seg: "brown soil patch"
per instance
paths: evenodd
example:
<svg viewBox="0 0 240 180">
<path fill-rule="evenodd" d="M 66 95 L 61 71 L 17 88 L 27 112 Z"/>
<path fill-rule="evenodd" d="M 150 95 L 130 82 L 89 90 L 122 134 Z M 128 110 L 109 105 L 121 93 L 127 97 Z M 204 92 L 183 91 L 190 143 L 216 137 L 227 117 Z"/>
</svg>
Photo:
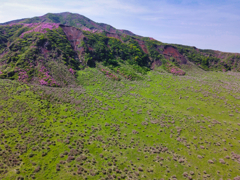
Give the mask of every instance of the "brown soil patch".
<svg viewBox="0 0 240 180">
<path fill-rule="evenodd" d="M 159 60 L 157 60 L 153 62 L 151 66 L 152 71 L 154 68 L 162 65 L 162 62 Z"/>
<path fill-rule="evenodd" d="M 147 48 L 144 42 L 145 41 L 143 41 L 136 39 L 136 40 L 144 52 L 144 53 L 148 54 Z"/>
<path fill-rule="evenodd" d="M 180 54 L 176 48 L 172 46 L 165 46 L 163 53 L 166 59 L 170 59 L 170 57 L 172 57 L 176 59 L 180 64 L 187 64 L 187 59 L 181 54 Z"/>
<path fill-rule="evenodd" d="M 61 26 L 63 30 L 71 44 L 74 48 L 75 51 L 79 51 L 81 49 L 76 45 L 79 45 L 84 36 L 82 32 L 83 31 L 81 31 L 78 29 L 74 27 L 66 26 Z"/>
</svg>

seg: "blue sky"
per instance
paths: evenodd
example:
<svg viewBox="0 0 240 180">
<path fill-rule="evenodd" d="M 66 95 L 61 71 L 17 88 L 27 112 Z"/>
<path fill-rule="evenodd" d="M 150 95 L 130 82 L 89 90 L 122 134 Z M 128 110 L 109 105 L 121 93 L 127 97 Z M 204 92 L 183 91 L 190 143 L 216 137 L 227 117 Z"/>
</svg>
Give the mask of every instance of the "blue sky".
<svg viewBox="0 0 240 180">
<path fill-rule="evenodd" d="M 78 13 L 98 22 L 109 24 L 119 29 L 126 29 L 142 36 L 152 37 L 160 41 L 168 43 L 173 43 L 194 46 L 203 49 L 211 49 L 229 52 L 240 52 L 240 0 L 151 0 L 66 0 L 0 0 L 0 23 L 16 19 L 36 16 L 40 16 L 49 12 L 56 13 L 69 11 L 68 12 Z"/>
</svg>

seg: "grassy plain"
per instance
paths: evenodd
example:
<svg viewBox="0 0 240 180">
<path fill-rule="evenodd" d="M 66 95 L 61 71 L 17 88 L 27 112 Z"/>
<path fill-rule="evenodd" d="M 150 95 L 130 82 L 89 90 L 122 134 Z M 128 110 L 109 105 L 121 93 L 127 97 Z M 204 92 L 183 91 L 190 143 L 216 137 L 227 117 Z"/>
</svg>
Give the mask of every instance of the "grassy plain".
<svg viewBox="0 0 240 180">
<path fill-rule="evenodd" d="M 184 76 L 173 76 L 160 69 L 149 72 L 144 76 L 144 80 L 132 81 L 127 80 L 115 81 L 111 80 L 96 68 L 88 68 L 78 72 L 78 80 L 79 86 L 68 88 L 57 88 L 20 84 L 14 81 L 0 80 L 1 97 L 0 110 L 0 179 L 149 179 L 233 179 L 240 175 L 240 73 L 226 72 L 205 72 L 198 69 L 187 69 L 188 74 Z"/>
</svg>

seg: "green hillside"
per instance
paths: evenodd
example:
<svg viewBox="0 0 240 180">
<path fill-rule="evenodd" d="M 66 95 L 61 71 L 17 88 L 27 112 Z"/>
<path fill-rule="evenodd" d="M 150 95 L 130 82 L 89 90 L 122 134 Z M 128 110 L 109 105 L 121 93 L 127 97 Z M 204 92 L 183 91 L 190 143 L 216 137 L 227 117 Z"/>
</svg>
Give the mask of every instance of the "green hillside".
<svg viewBox="0 0 240 180">
<path fill-rule="evenodd" d="M 78 80 L 79 86 L 74 88 L 58 88 L 20 84 L 15 81 L 1 80 L 1 112 L 1 149 L 0 154 L 1 176 L 4 179 L 119 179 L 232 179 L 240 174 L 239 164 L 239 150 L 240 146 L 239 121 L 240 104 L 239 89 L 239 73 L 205 72 L 187 76 L 174 76 L 170 74 L 156 71 L 148 72 L 146 80 L 132 81 L 113 81 L 105 76 L 98 70 L 93 67 L 79 72 Z"/>
<path fill-rule="evenodd" d="M 148 180 L 203 179 L 224 179 L 239 180 L 240 174 L 240 54 L 228 53 L 211 50 L 202 50 L 195 47 L 165 43 L 146 37 L 141 37 L 126 31 L 121 31 L 107 25 L 96 23 L 80 15 L 68 13 L 48 14 L 44 16 L 13 21 L 0 25 L 0 179 L 8 180 L 57 179 L 144 179 Z"/>
</svg>

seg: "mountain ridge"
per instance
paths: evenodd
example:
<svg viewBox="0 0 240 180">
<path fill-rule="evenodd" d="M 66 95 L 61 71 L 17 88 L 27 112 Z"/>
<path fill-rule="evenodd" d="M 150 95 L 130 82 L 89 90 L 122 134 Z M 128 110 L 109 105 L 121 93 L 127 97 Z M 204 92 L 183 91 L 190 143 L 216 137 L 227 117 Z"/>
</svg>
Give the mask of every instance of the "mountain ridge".
<svg viewBox="0 0 240 180">
<path fill-rule="evenodd" d="M 181 68 L 186 65 L 190 67 L 192 62 L 199 68 L 208 71 L 227 71 L 231 70 L 236 71 L 240 71 L 240 54 L 234 53 L 227 53 L 211 50 L 204 50 L 189 46 L 164 43 L 151 38 L 138 36 L 127 30 L 118 30 L 111 26 L 101 23 L 96 23 L 81 15 L 69 13 L 62 13 L 54 14 L 48 13 L 48 14 L 38 17 L 24 19 L 8 22 L 0 26 L 0 78 L 6 78 L 22 80 L 28 82 L 37 82 L 44 85 L 61 86 L 68 85 L 74 82 L 74 77 L 72 72 L 81 69 L 88 67 L 99 67 L 99 63 L 111 69 L 112 79 L 118 79 L 125 78 L 131 80 L 141 79 L 143 74 L 150 70 L 160 67 L 166 71 L 175 75 L 184 75 L 187 73 Z M 27 81 L 21 78 L 20 74 L 27 74 Z M 47 82 L 43 83 L 43 76 Z M 45 69 L 44 73 L 38 70 Z M 32 63 L 32 67 L 28 66 Z"/>
<path fill-rule="evenodd" d="M 127 30 L 119 29 L 117 29 L 113 27 L 110 25 L 103 23 L 99 23 L 95 22 L 84 16 L 76 13 L 64 12 L 62 13 L 48 13 L 42 16 L 38 16 L 31 18 L 25 18 L 17 20 L 9 21 L 4 23 L 0 23 L 0 25 L 7 25 L 15 23 L 37 23 L 41 22 L 48 23 L 58 23 L 66 25 L 73 26 L 80 28 L 85 28 L 94 29 L 103 30 L 111 32 L 115 31 L 123 32 L 126 34 L 131 35 L 135 35 L 135 34 Z M 75 22 L 71 21 L 66 21 L 69 19 L 75 20 Z"/>
<path fill-rule="evenodd" d="M 66 18 L 68 16 L 70 16 L 70 18 L 75 17 L 75 18 L 77 17 L 86 21 L 90 22 L 90 24 L 94 23 L 100 27 L 102 27 L 99 29 L 95 27 L 95 29 L 101 30 L 108 31 L 107 28 L 114 29 L 125 34 L 130 35 L 142 37 L 142 36 L 136 34 L 128 30 L 122 29 L 117 29 L 112 26 L 108 24 L 102 23 L 98 23 L 90 19 L 83 15 L 76 13 L 66 12 L 62 12 L 60 13 L 48 13 L 44 15 L 40 16 L 36 16 L 32 18 L 25 18 L 14 20 L 9 21 L 1 23 L 0 24 L 1 25 L 7 25 L 17 23 L 39 22 L 44 22 L 59 23 L 61 24 L 66 25 L 77 27 L 81 29 L 81 27 L 84 28 L 84 26 L 76 25 L 70 25 L 70 22 L 64 22 L 60 23 L 61 22 L 58 20 L 54 19 L 54 17 L 58 17 L 61 16 L 64 18 Z M 227 52 L 218 50 L 208 49 L 202 49 L 200 50 L 208 51 L 212 51 L 228 53 L 235 54 L 240 54 L 240 52 Z M 180 45 L 182 44 L 169 43 L 168 44 L 176 45 Z M 186 46 L 196 48 L 195 46 L 187 45 L 183 45 Z M 88 23 L 87 26 L 92 27 L 89 24 Z M 150 39 L 156 40 L 155 39 L 150 37 Z M 89 27 L 85 27 L 87 28 Z M 199 49 L 198 47 L 197 49 Z"/>
</svg>

